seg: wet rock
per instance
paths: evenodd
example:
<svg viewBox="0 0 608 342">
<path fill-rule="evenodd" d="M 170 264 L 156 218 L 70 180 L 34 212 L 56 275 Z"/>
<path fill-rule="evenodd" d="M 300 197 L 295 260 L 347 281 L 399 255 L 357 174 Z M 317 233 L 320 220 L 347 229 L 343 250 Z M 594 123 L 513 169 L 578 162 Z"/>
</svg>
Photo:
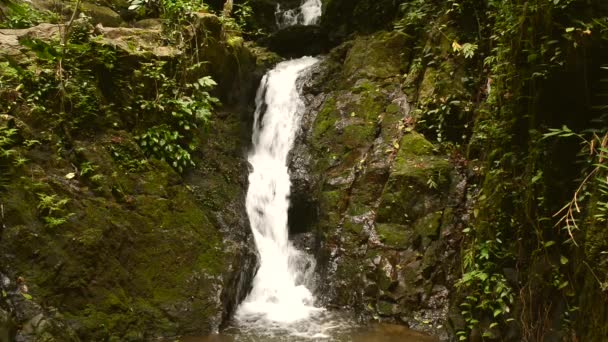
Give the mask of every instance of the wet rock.
<svg viewBox="0 0 608 342">
<path fill-rule="evenodd" d="M 327 40 L 325 35 L 319 26 L 313 25 L 294 25 L 278 31 L 270 36 L 267 41 L 269 49 L 285 57 L 299 57 L 309 55 L 316 55 L 321 53 L 327 49 Z"/>
<path fill-rule="evenodd" d="M 385 301 L 379 301 L 377 305 L 377 311 L 380 316 L 391 316 L 398 315 L 401 309 L 399 305 L 396 303 L 389 302 Z"/>
</svg>

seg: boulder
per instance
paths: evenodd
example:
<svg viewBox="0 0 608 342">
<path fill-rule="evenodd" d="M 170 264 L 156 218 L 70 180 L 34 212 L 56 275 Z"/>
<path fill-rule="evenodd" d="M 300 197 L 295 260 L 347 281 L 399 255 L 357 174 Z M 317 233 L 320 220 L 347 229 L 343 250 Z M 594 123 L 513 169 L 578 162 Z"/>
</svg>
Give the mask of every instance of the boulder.
<svg viewBox="0 0 608 342">
<path fill-rule="evenodd" d="M 319 26 L 315 25 L 295 25 L 280 30 L 272 34 L 267 40 L 267 44 L 269 49 L 285 57 L 299 57 L 307 55 L 317 55 L 327 50 L 328 45 L 326 37 Z"/>
<path fill-rule="evenodd" d="M 125 24 L 120 15 L 109 7 L 96 5 L 97 4 L 87 3 L 86 2 L 81 4 L 81 9 L 82 13 L 83 13 L 91 18 L 92 25 L 101 24 L 106 27 L 117 27 L 121 26 Z"/>
</svg>

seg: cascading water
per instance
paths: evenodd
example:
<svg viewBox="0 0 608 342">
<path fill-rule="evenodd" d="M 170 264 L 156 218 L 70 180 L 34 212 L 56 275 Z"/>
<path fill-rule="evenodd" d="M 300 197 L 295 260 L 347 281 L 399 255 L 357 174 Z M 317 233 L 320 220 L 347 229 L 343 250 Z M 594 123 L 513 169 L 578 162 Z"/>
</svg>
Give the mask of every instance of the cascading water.
<svg viewBox="0 0 608 342">
<path fill-rule="evenodd" d="M 252 291 L 238 309 L 235 318 L 241 329 L 247 330 L 254 329 L 259 331 L 263 329 L 270 334 L 277 330 L 298 336 L 321 337 L 323 329 L 315 322 L 325 310 L 314 306 L 314 298 L 309 288 L 311 274 L 314 270 L 314 258 L 296 249 L 288 238 L 288 213 L 290 189 L 291 185 L 288 167 L 288 155 L 293 145 L 305 107 L 297 88 L 297 79 L 302 72 L 317 62 L 317 58 L 309 57 L 282 62 L 264 76 L 256 98 L 256 108 L 253 133 L 253 150 L 248 159 L 253 169 L 249 176 L 249 186 L 246 202 L 247 212 L 260 256 L 260 267 L 254 279 Z M 294 16 L 297 23 L 309 24 L 317 20 L 321 13 L 321 2 L 317 0 L 304 0 L 300 8 L 300 13 Z"/>
<path fill-rule="evenodd" d="M 247 212 L 260 256 L 260 267 L 253 283 L 253 290 L 237 312 L 237 319 L 243 320 L 260 319 L 275 322 L 289 323 L 306 318 L 319 309 L 313 306 L 313 297 L 310 291 L 304 286 L 306 269 L 302 269 L 302 264 L 309 264 L 306 254 L 297 250 L 288 239 L 287 214 L 289 206 L 290 180 L 287 164 L 288 154 L 292 147 L 304 107 L 296 86 L 296 81 L 301 71 L 318 61 L 310 56 L 281 63 L 264 77 L 256 99 L 257 109 L 255 115 L 253 138 L 253 151 L 248 160 L 254 169 L 249 176 L 249 186 L 246 202 Z"/>
<path fill-rule="evenodd" d="M 310 25 L 317 24 L 321 16 L 322 6 L 321 0 L 303 0 L 300 6 L 294 9 L 282 10 L 280 4 L 277 5 L 276 16 L 277 24 L 279 28 L 283 28 L 299 24 L 300 25 Z"/>
</svg>

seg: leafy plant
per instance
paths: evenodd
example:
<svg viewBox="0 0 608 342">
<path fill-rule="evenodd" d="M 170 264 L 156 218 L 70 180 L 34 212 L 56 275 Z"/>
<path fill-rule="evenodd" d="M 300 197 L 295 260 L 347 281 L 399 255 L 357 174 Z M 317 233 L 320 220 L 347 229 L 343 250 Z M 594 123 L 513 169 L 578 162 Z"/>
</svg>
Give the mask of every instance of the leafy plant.
<svg viewBox="0 0 608 342">
<path fill-rule="evenodd" d="M 89 162 L 85 162 L 80 165 L 80 176 L 85 177 L 90 175 L 98 168 L 93 163 Z"/>
<path fill-rule="evenodd" d="M 4 159 L 9 159 L 15 157 L 17 151 L 11 148 L 15 143 L 14 139 L 17 133 L 17 128 L 9 128 L 5 126 L 0 126 L 0 156 Z"/>
<path fill-rule="evenodd" d="M 412 32 L 417 33 L 424 27 L 423 23 L 428 20 L 432 13 L 434 8 L 430 2 L 423 0 L 416 0 L 402 3 L 400 6 L 400 11 L 403 17 L 394 24 L 396 30 Z"/>
<path fill-rule="evenodd" d="M 65 213 L 66 206 L 69 201 L 67 198 L 61 198 L 55 194 L 49 195 L 42 193 L 37 193 L 39 201 L 37 207 L 43 220 L 48 228 L 55 228 L 66 223 L 69 218 L 75 214 L 72 213 Z"/>
<path fill-rule="evenodd" d="M 465 300 L 460 304 L 461 312 L 466 322 L 466 329 L 457 333 L 460 341 L 467 341 L 469 332 L 479 325 L 479 317 L 492 316 L 492 320 L 483 336 L 491 336 L 491 330 L 514 319 L 509 317 L 514 300 L 513 291 L 503 274 L 499 272 L 500 268 L 499 262 L 507 256 L 502 250 L 503 242 L 498 232 L 496 239 L 481 241 L 474 240 L 473 247 L 467 250 L 463 258 L 464 272 L 456 286 L 467 293 Z M 470 233 L 470 229 L 466 232 Z"/>
<path fill-rule="evenodd" d="M 6 1 L 6 10 L 4 13 L 0 12 L 0 28 L 6 28 L 17 29 L 28 28 L 44 22 L 53 23 L 59 23 L 60 17 L 56 14 L 49 11 L 40 11 L 34 8 L 28 2 L 12 1 Z"/>
<path fill-rule="evenodd" d="M 579 217 L 582 213 L 582 202 L 591 197 L 593 190 L 597 190 L 599 195 L 596 206 L 596 211 L 593 217 L 600 222 L 605 222 L 608 211 L 608 169 L 608 133 L 600 136 L 596 133 L 592 133 L 590 138 L 586 138 L 583 134 L 576 133 L 566 126 L 559 129 L 549 129 L 549 132 L 543 135 L 543 139 L 555 137 L 560 138 L 567 138 L 574 137 L 578 138 L 583 146 L 583 153 L 586 154 L 591 167 L 582 180 L 573 195 L 571 200 L 558 211 L 554 216 L 560 218 L 555 226 L 562 226 L 567 231 L 571 242 L 578 247 L 573 231 L 580 230 L 578 223 Z"/>
<path fill-rule="evenodd" d="M 181 23 L 186 22 L 190 19 L 193 12 L 208 11 L 209 9 L 203 0 L 195 0 L 191 1 L 185 0 L 131 0 L 128 9 L 136 12 L 141 16 L 159 16 L 170 21 L 170 25 L 177 25 Z"/>
<path fill-rule="evenodd" d="M 143 133 L 135 137 L 147 156 L 152 156 L 167 162 L 180 172 L 184 171 L 187 167 L 194 166 L 191 154 L 197 147 L 197 132 L 209 122 L 214 106 L 219 105 L 219 100 L 210 95 L 209 91 L 217 85 L 210 76 L 200 77 L 193 82 L 180 83 L 175 78 L 171 78 L 166 75 L 166 61 L 157 61 L 153 63 L 143 63 L 141 69 L 136 72 L 136 76 L 139 80 L 136 90 L 137 95 L 135 102 L 141 111 L 142 121 L 150 121 L 155 123 Z M 149 92 L 148 84 L 153 85 L 153 91 Z M 156 120 L 145 120 L 148 118 L 156 118 Z"/>
<path fill-rule="evenodd" d="M 456 41 L 453 41 L 452 45 L 453 51 L 463 56 L 468 59 L 473 58 L 478 48 L 478 44 L 468 43 L 460 44 Z"/>
<path fill-rule="evenodd" d="M 180 145 L 180 141 L 184 138 L 179 132 L 170 130 L 167 125 L 161 125 L 150 128 L 143 134 L 136 137 L 137 140 L 141 147 L 146 151 L 147 155 L 151 156 L 163 161 L 167 161 L 171 166 L 180 172 L 187 168 L 195 165 L 190 152 L 185 148 Z"/>
</svg>

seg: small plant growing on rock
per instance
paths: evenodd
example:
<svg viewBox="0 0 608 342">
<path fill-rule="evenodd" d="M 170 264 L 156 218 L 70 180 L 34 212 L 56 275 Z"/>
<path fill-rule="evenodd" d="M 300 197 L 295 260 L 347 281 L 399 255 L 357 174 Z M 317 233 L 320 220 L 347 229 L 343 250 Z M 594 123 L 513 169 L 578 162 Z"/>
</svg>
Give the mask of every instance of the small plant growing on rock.
<svg viewBox="0 0 608 342">
<path fill-rule="evenodd" d="M 42 193 L 37 193 L 39 202 L 37 207 L 40 212 L 42 218 L 48 228 L 54 228 L 66 223 L 69 218 L 75 214 L 72 213 L 65 213 L 65 208 L 70 199 L 64 198 L 60 198 L 57 194 L 49 195 Z"/>
</svg>

